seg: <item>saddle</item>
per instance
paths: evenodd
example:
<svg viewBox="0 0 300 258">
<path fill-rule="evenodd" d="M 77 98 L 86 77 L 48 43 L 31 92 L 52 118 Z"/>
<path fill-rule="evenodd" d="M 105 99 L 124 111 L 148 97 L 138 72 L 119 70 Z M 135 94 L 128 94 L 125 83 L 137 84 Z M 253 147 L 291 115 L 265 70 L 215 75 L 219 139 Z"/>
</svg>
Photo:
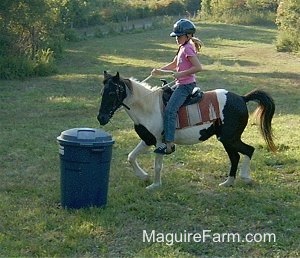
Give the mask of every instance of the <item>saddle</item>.
<svg viewBox="0 0 300 258">
<path fill-rule="evenodd" d="M 199 87 L 195 87 L 191 95 L 188 96 L 182 106 L 186 106 L 191 105 L 197 103 L 201 100 L 203 96 L 203 92 L 201 91 Z M 174 89 L 168 86 L 169 87 L 165 87 L 163 91 L 163 97 L 162 95 L 164 107 L 165 106 L 166 106 L 170 98 L 174 91 Z M 163 82 L 162 86 L 166 85 L 167 83 L 167 81 L 163 79 L 160 80 Z"/>
<path fill-rule="evenodd" d="M 188 97 L 184 103 L 180 108 L 177 113 L 176 129 L 182 129 L 188 127 L 210 123 L 222 123 L 221 113 L 218 98 L 218 94 L 225 92 L 224 90 L 217 90 L 211 91 L 201 92 L 199 88 L 195 88 L 192 94 Z M 163 102 L 165 107 L 170 97 L 175 90 L 170 87 L 164 86 L 163 97 Z M 164 84 L 166 84 L 165 80 L 162 80 Z"/>
</svg>

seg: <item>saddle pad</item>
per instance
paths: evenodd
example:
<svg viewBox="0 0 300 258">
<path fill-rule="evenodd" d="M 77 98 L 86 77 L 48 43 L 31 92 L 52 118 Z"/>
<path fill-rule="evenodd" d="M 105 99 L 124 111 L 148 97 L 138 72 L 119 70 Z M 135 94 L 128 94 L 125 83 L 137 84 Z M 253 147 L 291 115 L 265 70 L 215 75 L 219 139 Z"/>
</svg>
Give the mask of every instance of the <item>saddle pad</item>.
<svg viewBox="0 0 300 258">
<path fill-rule="evenodd" d="M 190 105 L 181 107 L 178 112 L 176 125 L 176 129 L 183 129 L 183 128 L 202 124 L 212 122 L 220 118 L 220 112 L 218 99 L 215 91 L 208 91 L 204 93 L 204 94 L 201 100 L 197 103 Z"/>
</svg>

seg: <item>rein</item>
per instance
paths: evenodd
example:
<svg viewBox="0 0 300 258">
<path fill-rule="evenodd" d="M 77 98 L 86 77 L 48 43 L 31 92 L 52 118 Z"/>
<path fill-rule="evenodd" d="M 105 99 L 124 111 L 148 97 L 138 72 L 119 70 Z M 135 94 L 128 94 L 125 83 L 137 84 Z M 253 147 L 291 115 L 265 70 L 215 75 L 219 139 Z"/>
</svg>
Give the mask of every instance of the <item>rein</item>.
<svg viewBox="0 0 300 258">
<path fill-rule="evenodd" d="M 141 99 L 145 98 L 155 93 L 156 91 L 165 89 L 166 88 L 173 84 L 176 80 L 176 79 L 172 81 L 171 82 L 166 84 L 161 87 L 159 87 L 156 89 L 145 95 L 140 98 Z M 124 104 L 122 102 L 123 106 L 125 106 L 129 111 L 130 109 L 130 108 Z M 130 105 L 136 102 L 137 100 L 131 102 L 127 105 Z M 147 79 L 148 81 L 148 77 L 144 80 L 141 82 L 145 82 L 146 79 Z M 150 74 L 149 79 L 151 76 Z"/>
<path fill-rule="evenodd" d="M 122 106 L 126 108 L 128 110 L 130 110 L 129 104 L 130 106 L 138 100 L 133 101 L 126 105 L 123 101 L 127 96 L 126 88 L 130 88 L 131 87 L 127 85 L 125 81 L 121 80 L 120 83 L 114 83 L 117 89 L 115 93 L 116 93 L 116 96 L 117 102 L 114 108 L 114 112 L 118 109 L 117 106 Z M 165 89 L 166 88 L 173 84 L 176 80 L 175 78 L 174 80 L 166 84 L 161 87 L 159 87 L 156 89 L 145 95 L 140 98 L 139 99 L 139 100 L 147 97 L 155 93 L 156 91 Z M 142 83 L 147 81 L 148 80 L 153 76 L 151 75 L 142 81 Z"/>
<path fill-rule="evenodd" d="M 173 74 L 174 76 L 174 72 L 170 70 L 156 69 L 159 71 L 163 73 Z M 143 80 L 142 83 L 147 81 L 154 75 L 151 74 Z"/>
</svg>

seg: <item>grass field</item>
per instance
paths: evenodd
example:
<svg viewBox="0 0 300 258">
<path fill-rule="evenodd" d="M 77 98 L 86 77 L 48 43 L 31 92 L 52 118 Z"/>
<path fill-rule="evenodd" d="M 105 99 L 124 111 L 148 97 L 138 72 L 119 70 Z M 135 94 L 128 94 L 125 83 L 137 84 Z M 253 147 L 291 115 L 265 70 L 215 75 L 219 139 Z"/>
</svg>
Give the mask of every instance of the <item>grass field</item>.
<svg viewBox="0 0 300 258">
<path fill-rule="evenodd" d="M 104 129 L 112 134 L 115 140 L 112 159 L 107 207 L 75 210 L 60 209 L 60 175 L 57 136 L 66 129 L 77 127 L 99 127 L 96 117 L 99 106 L 103 70 L 118 71 L 125 77 L 135 77 L 141 80 L 148 76 L 153 67 L 158 67 L 172 60 L 177 48 L 174 39 L 168 37 L 169 30 L 156 30 L 99 39 L 92 38 L 68 45 L 66 55 L 59 63 L 59 74 L 51 77 L 30 79 L 23 81 L 0 81 L 0 167 L 1 173 L 0 196 L 0 257 L 18 256 L 127 257 L 289 257 L 299 256 L 300 210 L 299 194 L 300 168 L 300 57 L 296 55 L 276 52 L 274 45 L 276 30 L 269 27 L 251 27 L 217 24 L 197 23 L 200 30 L 198 34 L 205 44 L 200 58 L 206 70 L 197 77 L 203 90 L 222 88 L 243 94 L 255 88 L 265 89 L 272 94 L 276 104 L 276 112 L 273 122 L 275 141 L 279 150 L 276 154 L 268 152 L 255 122 L 251 119 L 243 135 L 243 140 L 256 148 L 251 167 L 255 184 L 247 187 L 238 180 L 233 188 L 220 189 L 217 185 L 224 180 L 229 167 L 228 157 L 220 144 L 214 137 L 204 143 L 188 147 L 179 147 L 175 154 L 165 159 L 163 173 L 163 187 L 157 191 L 151 192 L 144 190 L 147 184 L 136 179 L 127 161 L 127 155 L 139 141 L 133 129 L 133 124 L 123 111 L 118 112 Z M 143 242 L 143 229 L 149 234 L 154 230 L 158 233 L 200 233 L 206 230 L 216 233 L 238 233 L 243 237 L 249 233 L 257 234 L 274 233 L 277 241 L 240 242 L 226 241 L 222 243 L 208 239 L 204 242 L 175 243 Z M 154 155 L 150 152 L 141 156 L 141 163 L 152 175 Z M 160 84 L 158 78 L 149 81 L 152 86 Z M 250 105 L 252 111 L 255 105 Z"/>
</svg>

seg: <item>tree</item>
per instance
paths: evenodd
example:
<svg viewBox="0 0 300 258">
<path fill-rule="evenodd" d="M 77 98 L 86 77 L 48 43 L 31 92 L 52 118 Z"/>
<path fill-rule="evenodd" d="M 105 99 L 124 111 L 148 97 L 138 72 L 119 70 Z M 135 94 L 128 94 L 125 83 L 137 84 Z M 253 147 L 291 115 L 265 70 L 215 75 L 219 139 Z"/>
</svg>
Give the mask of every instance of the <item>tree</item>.
<svg viewBox="0 0 300 258">
<path fill-rule="evenodd" d="M 47 50 L 50 44 L 57 35 L 55 31 L 58 23 L 57 14 L 55 7 L 59 1 L 57 0 L 2 0 L 0 6 L 0 63 L 0 78 L 6 78 L 28 76 L 34 74 L 37 70 L 41 71 L 39 65 L 45 65 L 45 61 L 53 60 L 51 57 L 53 53 L 51 50 Z"/>
<path fill-rule="evenodd" d="M 46 47 L 46 43 L 53 33 L 57 24 L 57 16 L 53 10 L 53 1 L 41 0 L 23 0 L 19 1 L 13 0 L 6 0 L 1 3 L 1 11 L 0 15 L 1 33 L 5 41 L 10 43 L 9 48 L 5 48 L 6 54 L 15 55 L 26 55 L 33 59 L 37 51 L 42 47 Z"/>
</svg>

